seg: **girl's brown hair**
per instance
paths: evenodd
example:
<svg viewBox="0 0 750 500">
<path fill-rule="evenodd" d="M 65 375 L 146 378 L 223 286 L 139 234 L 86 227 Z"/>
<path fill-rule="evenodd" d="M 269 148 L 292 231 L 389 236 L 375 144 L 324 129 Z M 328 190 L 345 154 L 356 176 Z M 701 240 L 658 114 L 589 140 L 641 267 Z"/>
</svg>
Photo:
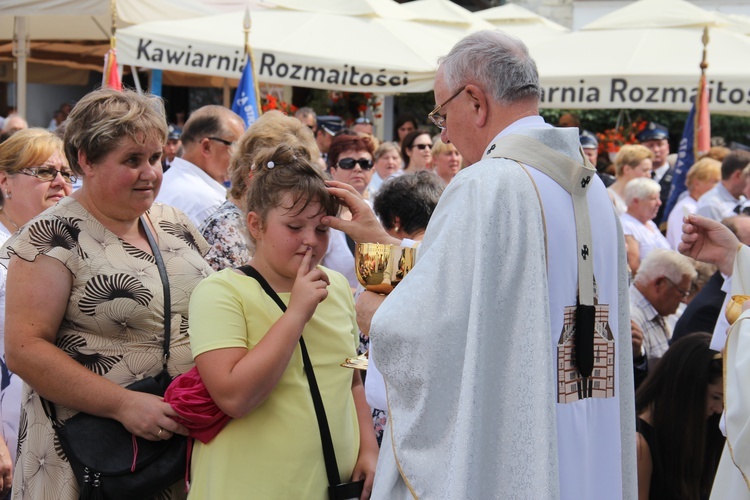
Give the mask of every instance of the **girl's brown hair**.
<svg viewBox="0 0 750 500">
<path fill-rule="evenodd" d="M 330 216 L 337 215 L 339 208 L 338 202 L 328 193 L 322 173 L 312 162 L 307 149 L 283 145 L 258 150 L 254 157 L 255 163 L 245 196 L 245 201 L 248 212 L 256 212 L 264 223 L 270 210 L 282 206 L 286 194 L 291 195 L 292 203 L 290 209 L 296 209 L 297 213 L 304 211 L 310 203 L 320 202 L 322 212 Z"/>
</svg>

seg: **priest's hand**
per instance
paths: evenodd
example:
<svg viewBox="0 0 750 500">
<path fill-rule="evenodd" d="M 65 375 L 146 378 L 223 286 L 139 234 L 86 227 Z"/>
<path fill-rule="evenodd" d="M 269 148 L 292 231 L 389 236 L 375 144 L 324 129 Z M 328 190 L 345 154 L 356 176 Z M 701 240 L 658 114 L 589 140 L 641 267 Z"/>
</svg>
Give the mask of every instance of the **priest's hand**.
<svg viewBox="0 0 750 500">
<path fill-rule="evenodd" d="M 720 271 L 726 275 L 731 275 L 734 261 L 740 242 L 734 234 L 724 225 L 716 221 L 693 214 L 684 218 L 682 241 L 678 247 L 679 252 L 696 260 L 717 265 Z"/>
<path fill-rule="evenodd" d="M 372 318 L 375 313 L 385 299 L 385 295 L 375 293 L 368 291 L 364 291 L 358 298 L 355 306 L 356 314 L 356 320 L 359 328 L 362 333 L 369 336 Z"/>
<path fill-rule="evenodd" d="M 351 220 L 347 221 L 337 217 L 326 216 L 322 218 L 323 224 L 346 233 L 357 243 L 376 243 L 400 245 L 402 241 L 388 235 L 373 212 L 358 192 L 350 185 L 335 181 L 326 181 L 330 193 L 351 211 Z"/>
</svg>

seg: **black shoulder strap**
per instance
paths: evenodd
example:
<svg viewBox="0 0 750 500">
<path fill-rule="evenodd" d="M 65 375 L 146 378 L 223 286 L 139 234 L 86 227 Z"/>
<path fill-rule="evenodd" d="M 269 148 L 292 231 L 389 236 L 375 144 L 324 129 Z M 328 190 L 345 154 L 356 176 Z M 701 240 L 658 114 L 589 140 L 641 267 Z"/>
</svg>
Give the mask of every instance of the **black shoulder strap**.
<svg viewBox="0 0 750 500">
<path fill-rule="evenodd" d="M 316 413 L 323 448 L 324 458 L 329 484 L 331 487 L 340 484 L 340 478 L 336 458 L 329 427 L 323 403 L 314 373 L 312 364 L 307 351 L 304 339 L 300 336 L 299 341 L 303 360 L 304 368 L 308 381 L 313 402 Z M 237 268 L 248 276 L 257 280 L 263 289 L 276 303 L 282 311 L 286 311 L 286 306 L 264 277 L 252 266 L 247 265 Z"/>
<path fill-rule="evenodd" d="M 145 217 L 141 216 L 140 220 L 142 225 L 157 265 L 163 286 L 164 304 L 164 324 L 163 359 L 163 369 L 167 370 L 167 364 L 170 354 L 171 320 L 171 295 L 167 271 L 158 246 L 149 228 Z"/>
</svg>

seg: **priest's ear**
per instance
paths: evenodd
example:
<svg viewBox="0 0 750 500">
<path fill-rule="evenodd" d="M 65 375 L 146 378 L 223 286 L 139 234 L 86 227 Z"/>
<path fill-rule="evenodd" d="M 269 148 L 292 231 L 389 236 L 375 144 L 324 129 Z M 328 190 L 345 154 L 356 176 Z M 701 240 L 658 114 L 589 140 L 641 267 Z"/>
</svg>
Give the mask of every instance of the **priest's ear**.
<svg viewBox="0 0 750 500">
<path fill-rule="evenodd" d="M 486 123 L 488 111 L 488 97 L 482 89 L 476 85 L 472 84 L 467 84 L 465 91 L 470 101 L 472 116 L 472 120 L 477 127 L 483 127 Z"/>
</svg>

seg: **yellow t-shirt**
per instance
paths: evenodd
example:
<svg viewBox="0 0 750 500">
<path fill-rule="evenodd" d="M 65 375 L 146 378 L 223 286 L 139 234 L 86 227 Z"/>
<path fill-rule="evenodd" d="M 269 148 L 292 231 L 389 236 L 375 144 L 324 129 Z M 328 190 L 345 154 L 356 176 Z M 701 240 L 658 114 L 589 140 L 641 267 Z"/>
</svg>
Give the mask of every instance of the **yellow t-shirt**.
<svg viewBox="0 0 750 500">
<path fill-rule="evenodd" d="M 328 485 L 319 430 L 299 346 L 298 345 L 286 370 L 274 390 L 260 406 L 242 418 L 233 420 L 208 445 L 195 441 L 192 457 L 190 499 L 326 499 Z M 359 451 L 359 429 L 351 389 L 352 371 L 339 365 L 344 359 L 354 355 L 358 338 L 353 300 L 347 280 L 339 273 L 323 268 L 330 278 L 329 295 L 317 308 L 313 317 L 306 325 L 303 334 L 325 408 L 342 483 L 350 479 Z M 194 357 L 215 349 L 233 347 L 253 348 L 282 314 L 280 308 L 262 289 L 255 279 L 225 269 L 203 280 L 194 290 L 190 302 L 190 338 Z M 288 305 L 290 293 L 279 293 L 281 300 Z"/>
</svg>

